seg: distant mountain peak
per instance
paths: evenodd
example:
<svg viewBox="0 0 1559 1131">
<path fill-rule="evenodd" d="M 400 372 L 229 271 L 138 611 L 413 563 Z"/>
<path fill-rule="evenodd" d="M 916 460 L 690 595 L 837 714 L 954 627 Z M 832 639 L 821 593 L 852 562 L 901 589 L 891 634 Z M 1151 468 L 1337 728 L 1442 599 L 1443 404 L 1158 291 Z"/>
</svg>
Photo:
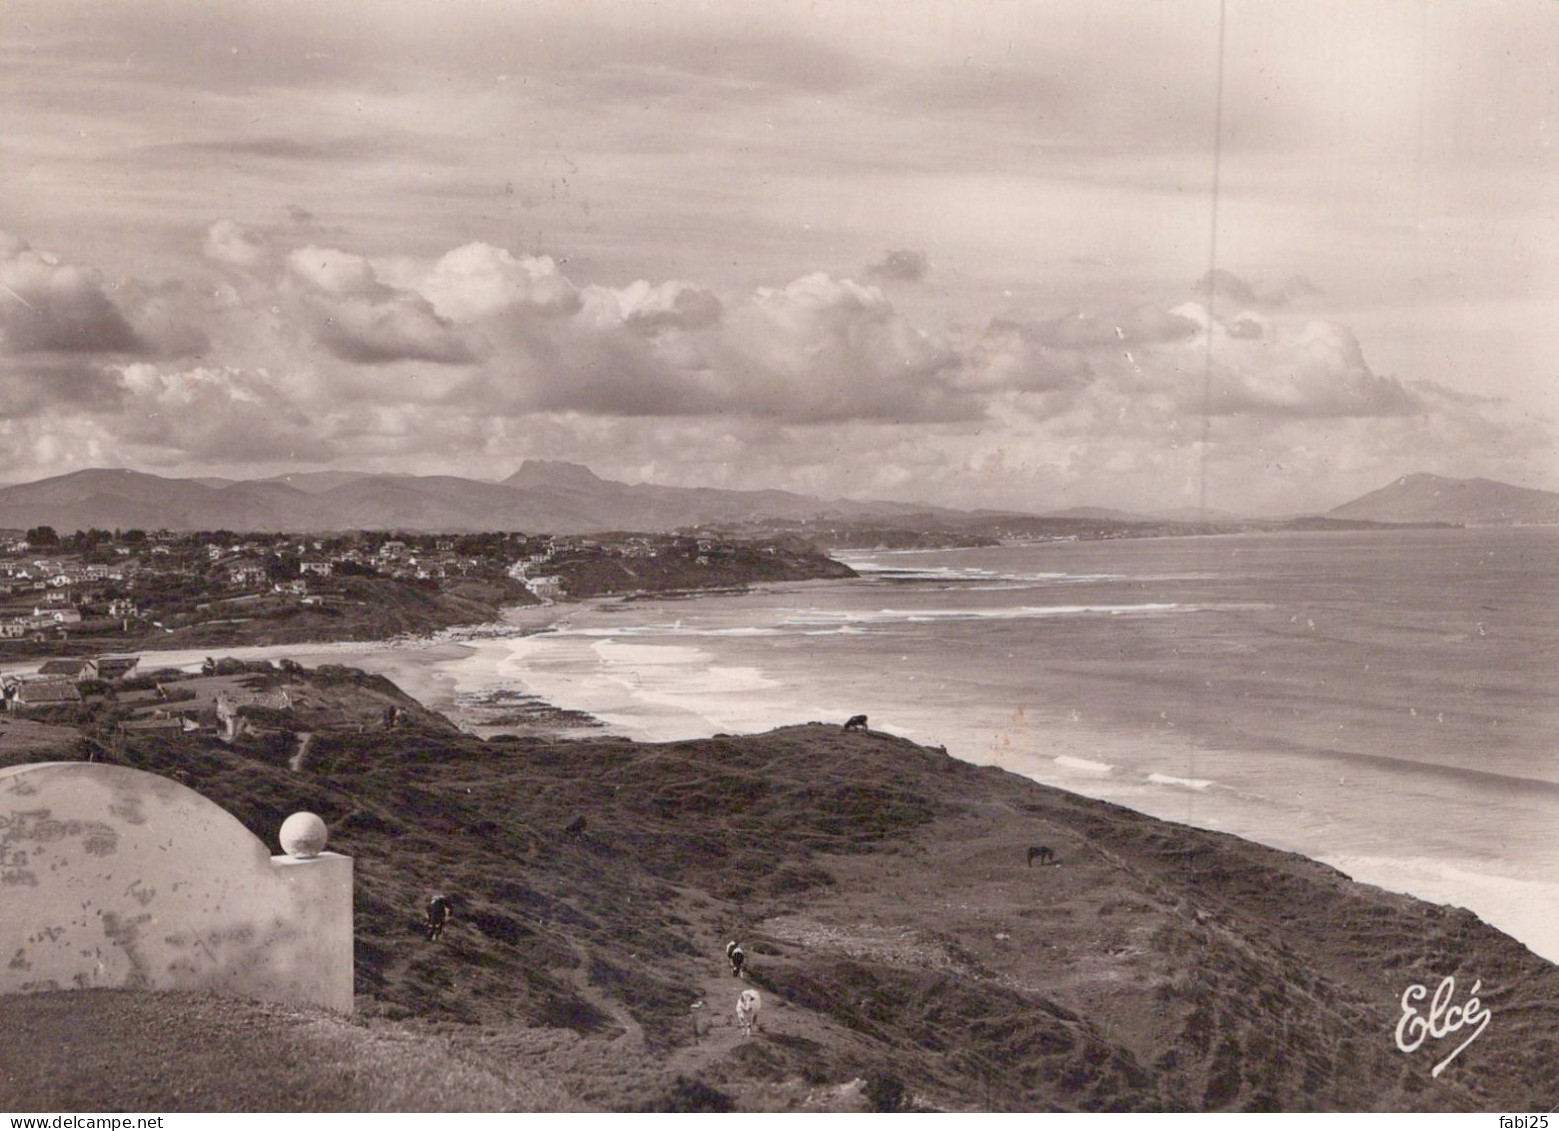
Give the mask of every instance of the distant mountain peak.
<svg viewBox="0 0 1559 1131">
<path fill-rule="evenodd" d="M 566 461 L 554 460 L 526 459 L 514 474 L 502 481 L 503 485 L 519 488 L 554 487 L 599 487 L 606 483 L 586 465 Z"/>
<path fill-rule="evenodd" d="M 1457 479 L 1419 471 L 1401 476 L 1389 485 L 1329 511 L 1330 517 L 1385 522 L 1448 522 L 1466 525 L 1542 524 L 1559 523 L 1559 494 L 1506 484 L 1484 478 Z"/>
</svg>

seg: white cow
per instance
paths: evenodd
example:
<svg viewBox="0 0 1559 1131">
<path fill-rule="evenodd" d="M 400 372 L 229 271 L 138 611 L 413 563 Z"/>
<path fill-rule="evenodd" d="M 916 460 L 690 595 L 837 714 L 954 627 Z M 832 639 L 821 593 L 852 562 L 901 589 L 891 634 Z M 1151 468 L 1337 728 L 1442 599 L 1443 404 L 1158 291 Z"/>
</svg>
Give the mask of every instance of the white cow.
<svg viewBox="0 0 1559 1131">
<path fill-rule="evenodd" d="M 757 1025 L 757 1020 L 761 1005 L 760 996 L 756 990 L 747 989 L 740 994 L 736 1008 L 737 1021 L 745 1036 L 751 1036 Z"/>
</svg>

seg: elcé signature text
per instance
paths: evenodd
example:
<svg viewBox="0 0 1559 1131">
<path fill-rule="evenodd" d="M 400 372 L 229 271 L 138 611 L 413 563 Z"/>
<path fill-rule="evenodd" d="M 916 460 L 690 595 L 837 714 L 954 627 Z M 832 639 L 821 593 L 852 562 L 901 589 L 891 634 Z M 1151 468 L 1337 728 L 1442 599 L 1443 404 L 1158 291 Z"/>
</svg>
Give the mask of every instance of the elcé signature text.
<svg viewBox="0 0 1559 1131">
<path fill-rule="evenodd" d="M 1481 989 L 1481 980 L 1474 982 L 1468 1000 L 1461 1006 L 1450 1005 L 1455 993 L 1455 977 L 1447 976 L 1442 980 L 1434 994 L 1426 1013 L 1420 1013 L 1420 1004 L 1428 995 L 1427 987 L 1419 984 L 1410 985 L 1401 997 L 1402 1016 L 1397 1024 L 1395 1036 L 1397 1047 L 1405 1053 L 1413 1053 L 1429 1038 L 1439 1040 L 1468 1026 L 1477 1026 L 1465 1040 L 1432 1068 L 1431 1075 L 1437 1078 L 1446 1067 L 1486 1029 L 1491 1019 L 1491 1009 L 1482 1005 L 1477 995 Z"/>
</svg>

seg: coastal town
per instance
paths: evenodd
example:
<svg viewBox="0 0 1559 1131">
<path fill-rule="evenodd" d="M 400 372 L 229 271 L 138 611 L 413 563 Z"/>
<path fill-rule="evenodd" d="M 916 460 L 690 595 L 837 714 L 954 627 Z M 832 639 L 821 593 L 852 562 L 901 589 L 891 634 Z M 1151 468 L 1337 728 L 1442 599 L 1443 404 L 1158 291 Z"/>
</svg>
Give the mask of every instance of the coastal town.
<svg viewBox="0 0 1559 1131">
<path fill-rule="evenodd" d="M 761 581 L 851 575 L 847 569 L 795 539 L 742 540 L 676 535 L 630 534 L 585 537 L 499 533 L 453 536 L 360 532 L 319 537 L 254 533 L 84 530 L 62 535 L 47 526 L 0 533 L 0 658 L 146 647 L 370 638 L 447 627 L 508 606 L 605 595 L 725 588 Z"/>
</svg>

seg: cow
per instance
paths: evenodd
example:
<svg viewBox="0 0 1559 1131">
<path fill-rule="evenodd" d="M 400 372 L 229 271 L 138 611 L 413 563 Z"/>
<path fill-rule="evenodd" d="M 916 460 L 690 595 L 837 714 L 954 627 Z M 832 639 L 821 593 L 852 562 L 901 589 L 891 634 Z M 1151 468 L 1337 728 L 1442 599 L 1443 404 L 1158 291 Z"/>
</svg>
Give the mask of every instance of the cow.
<svg viewBox="0 0 1559 1131">
<path fill-rule="evenodd" d="M 435 894 L 429 899 L 425 913 L 425 932 L 428 941 L 438 941 L 451 915 L 451 901 L 444 894 Z"/>
<path fill-rule="evenodd" d="M 566 834 L 573 836 L 579 836 L 585 833 L 587 826 L 587 821 L 585 815 L 579 815 L 564 830 Z"/>
<path fill-rule="evenodd" d="M 733 940 L 727 945 L 726 954 L 730 963 L 732 975 L 738 977 L 744 978 L 745 953 L 737 941 Z"/>
<path fill-rule="evenodd" d="M 750 1037 L 757 1026 L 761 1002 L 759 993 L 752 989 L 745 989 L 739 996 L 736 1008 L 737 1022 L 744 1035 Z"/>
<path fill-rule="evenodd" d="M 1056 856 L 1054 850 L 1048 847 L 1041 846 L 1037 847 L 1029 847 L 1027 856 L 1028 864 L 1031 868 L 1037 857 L 1042 865 L 1055 862 Z"/>
<path fill-rule="evenodd" d="M 868 730 L 868 716 L 865 714 L 859 714 L 851 717 L 844 723 L 843 727 L 844 731 L 860 730 L 864 731 Z"/>
</svg>

